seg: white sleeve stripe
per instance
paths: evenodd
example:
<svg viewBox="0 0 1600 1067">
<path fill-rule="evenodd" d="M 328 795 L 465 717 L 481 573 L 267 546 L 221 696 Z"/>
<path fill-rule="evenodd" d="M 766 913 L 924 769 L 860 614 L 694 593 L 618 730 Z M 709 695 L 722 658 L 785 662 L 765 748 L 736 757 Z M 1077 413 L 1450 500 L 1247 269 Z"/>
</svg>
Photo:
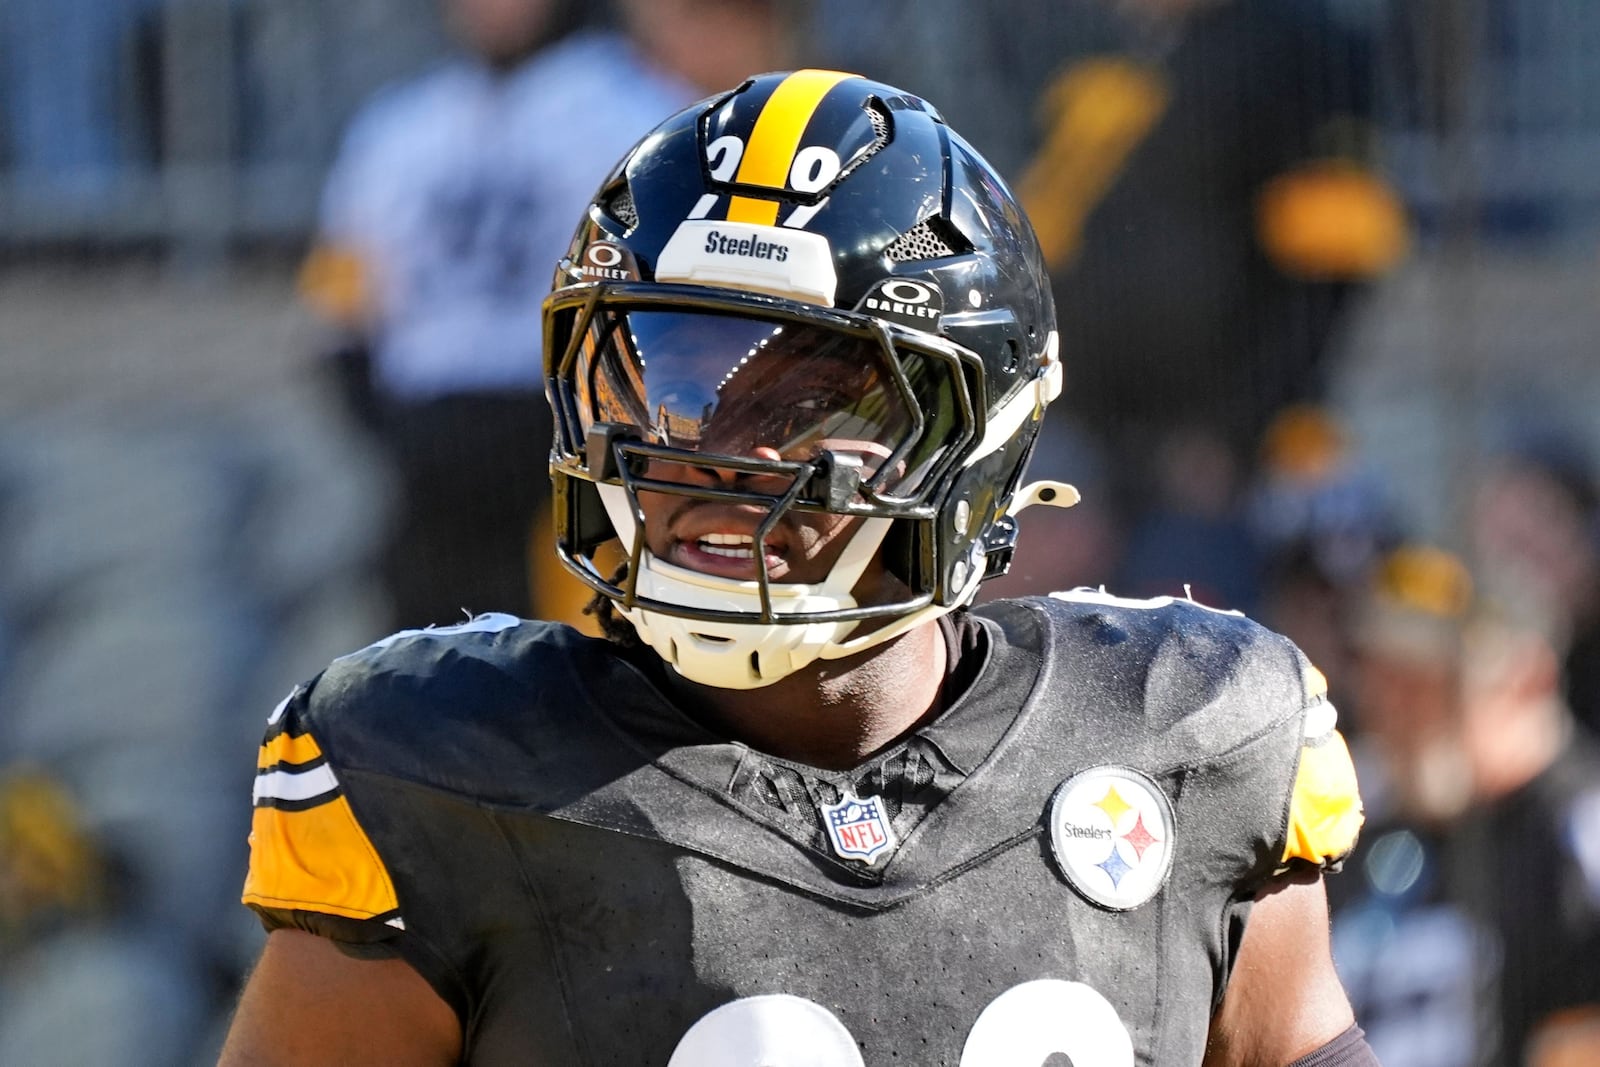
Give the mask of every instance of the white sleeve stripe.
<svg viewBox="0 0 1600 1067">
<path fill-rule="evenodd" d="M 284 801 L 303 801 L 338 788 L 338 782 L 331 767 L 323 765 L 296 774 L 281 769 L 257 775 L 253 792 L 253 801 L 257 803 L 264 799 Z"/>
<path fill-rule="evenodd" d="M 281 700 L 276 706 L 268 718 L 267 723 L 269 727 L 277 724 L 281 719 L 289 704 L 299 690 L 295 690 Z"/>
<path fill-rule="evenodd" d="M 1308 707 L 1304 723 L 1304 737 L 1313 741 L 1330 735 L 1337 725 L 1337 711 L 1330 702 L 1323 700 Z"/>
</svg>

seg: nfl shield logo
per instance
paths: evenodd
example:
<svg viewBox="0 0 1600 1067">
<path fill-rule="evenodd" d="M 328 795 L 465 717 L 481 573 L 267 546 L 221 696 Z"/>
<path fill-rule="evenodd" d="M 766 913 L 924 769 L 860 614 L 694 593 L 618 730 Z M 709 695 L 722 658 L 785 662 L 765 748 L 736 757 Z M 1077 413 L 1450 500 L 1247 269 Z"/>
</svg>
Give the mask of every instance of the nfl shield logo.
<svg viewBox="0 0 1600 1067">
<path fill-rule="evenodd" d="M 863 799 L 845 794 L 839 803 L 819 805 L 830 840 L 835 851 L 841 858 L 859 860 L 871 866 L 879 856 L 891 850 L 895 843 L 894 834 L 885 815 L 880 798 L 875 796 Z"/>
</svg>

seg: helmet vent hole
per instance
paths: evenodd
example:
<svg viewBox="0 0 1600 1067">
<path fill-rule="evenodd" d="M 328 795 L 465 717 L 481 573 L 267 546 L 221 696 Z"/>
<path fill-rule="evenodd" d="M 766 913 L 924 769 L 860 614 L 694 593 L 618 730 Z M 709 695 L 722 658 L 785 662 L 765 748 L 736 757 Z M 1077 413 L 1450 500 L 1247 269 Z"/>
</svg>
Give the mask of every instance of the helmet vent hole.
<svg viewBox="0 0 1600 1067">
<path fill-rule="evenodd" d="M 605 212 L 630 230 L 638 224 L 638 215 L 630 189 L 625 186 L 607 200 L 604 205 Z"/>
<path fill-rule="evenodd" d="M 912 262 L 942 258 L 959 254 L 970 249 L 970 244 L 945 220 L 936 216 L 924 220 L 902 234 L 885 249 L 885 255 L 892 261 L 898 263 Z"/>
<path fill-rule="evenodd" d="M 887 110 L 881 101 L 873 98 L 864 103 L 863 110 L 873 132 L 873 140 L 846 162 L 843 169 L 828 182 L 830 188 L 842 181 L 872 158 L 889 143 L 892 126 Z"/>
<path fill-rule="evenodd" d="M 1008 373 L 1016 370 L 1020 362 L 1020 347 L 1015 338 L 1006 338 L 1006 356 L 1004 368 Z"/>
<path fill-rule="evenodd" d="M 879 106 L 874 106 L 877 101 L 871 101 L 865 108 L 868 118 L 880 147 L 888 141 L 890 132 L 890 122 L 888 117 Z"/>
</svg>

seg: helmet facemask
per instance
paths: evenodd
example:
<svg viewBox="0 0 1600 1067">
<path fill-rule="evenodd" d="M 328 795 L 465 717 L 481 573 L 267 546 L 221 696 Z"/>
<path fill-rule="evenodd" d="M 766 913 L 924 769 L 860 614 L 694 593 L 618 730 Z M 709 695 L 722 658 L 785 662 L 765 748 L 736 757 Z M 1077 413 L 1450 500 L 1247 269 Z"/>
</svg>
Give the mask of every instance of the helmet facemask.
<svg viewBox="0 0 1600 1067">
<path fill-rule="evenodd" d="M 938 338 L 911 334 L 874 318 L 761 296 L 677 286 L 623 284 L 551 300 L 547 315 L 557 421 L 555 477 L 569 506 L 557 551 L 592 588 L 613 599 L 649 645 L 693 680 L 735 689 L 767 684 L 815 659 L 842 656 L 887 638 L 885 620 L 920 620 L 922 610 L 950 596 L 916 559 L 928 535 L 904 529 L 894 537 L 901 559 L 885 562 L 879 549 L 897 525 L 933 525 L 942 491 L 980 431 L 970 384 L 982 367 L 971 354 Z M 612 532 L 628 558 L 623 578 L 607 573 L 595 553 Z M 698 527 L 738 530 L 743 540 L 720 536 L 688 546 L 673 539 Z M 801 559 L 805 539 L 831 532 L 837 538 L 816 557 Z"/>
</svg>

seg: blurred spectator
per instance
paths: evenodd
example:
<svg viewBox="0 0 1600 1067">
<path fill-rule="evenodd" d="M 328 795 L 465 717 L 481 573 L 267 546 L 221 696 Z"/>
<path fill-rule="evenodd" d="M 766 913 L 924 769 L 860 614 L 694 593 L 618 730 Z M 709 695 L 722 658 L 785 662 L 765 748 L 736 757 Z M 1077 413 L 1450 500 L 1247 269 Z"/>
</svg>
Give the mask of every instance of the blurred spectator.
<svg viewBox="0 0 1600 1067">
<path fill-rule="evenodd" d="M 220 1023 L 260 942 L 260 931 L 237 919 L 237 881 L 247 857 L 248 816 L 230 802 L 253 776 L 237 759 L 260 739 L 261 708 L 271 707 L 282 666 L 321 656 L 339 634 L 372 632 L 364 570 L 374 534 L 373 494 L 350 459 L 334 455 L 317 405 L 254 398 L 271 421 L 223 416 L 213 425 L 176 416 L 157 430 L 132 402 L 96 412 L 100 418 L 41 418 L 0 427 L 0 612 L 13 624 L 14 651 L 0 676 L 0 1064 L 46 1067 L 112 1063 L 169 1067 L 215 1058 Z M 103 350 L 126 362 L 148 350 L 109 339 Z M 238 329 L 237 320 L 223 312 L 217 330 Z M 258 357 L 259 335 L 238 348 Z"/>
<path fill-rule="evenodd" d="M 562 36 L 586 8 L 576 0 L 446 0 L 446 16 L 466 51 L 461 58 L 378 96 L 354 121 L 326 189 L 318 241 L 303 270 L 304 294 L 344 332 L 333 362 L 353 407 L 391 457 L 399 488 L 396 521 L 384 569 L 396 628 L 441 624 L 487 610 L 574 620 L 588 593 L 556 568 L 549 542 L 547 455 L 552 424 L 543 393 L 539 314 L 557 260 L 571 237 L 571 223 L 620 154 L 659 120 L 713 86 L 777 64 L 785 41 L 778 0 L 620 0 L 623 33 L 592 29 Z"/>
<path fill-rule="evenodd" d="M 0 769 L 0 944 L 8 955 L 42 931 L 96 915 L 101 909 L 101 896 L 107 888 L 98 846 L 90 839 L 70 797 L 52 777 L 36 769 L 13 766 Z"/>
<path fill-rule="evenodd" d="M 1404 226 L 1397 200 L 1367 165 L 1366 124 L 1370 118 L 1370 40 L 1336 17 L 1334 4 L 1299 0 L 1101 0 L 1083 15 L 1101 46 L 1067 56 L 1039 93 L 1043 136 L 1018 184 L 1040 231 L 1056 281 L 1063 350 L 1076 373 L 1065 398 L 1074 414 L 1105 437 L 1127 469 L 1131 508 L 1144 509 L 1167 476 L 1158 443 L 1175 435 L 1214 437 L 1241 467 L 1248 464 L 1270 417 L 1285 404 L 1318 397 L 1325 354 L 1353 284 L 1393 265 L 1405 245 Z"/>
<path fill-rule="evenodd" d="M 1106 448 L 1130 557 L 1117 581 L 1123 592 L 1182 593 L 1185 582 L 1223 607 L 1251 607 L 1259 593 L 1239 507 L 1260 433 L 1281 406 L 1321 396 L 1325 358 L 1352 291 L 1402 257 L 1408 238 L 1399 200 L 1370 164 L 1371 28 L 1337 0 L 1012 0 L 981 5 L 937 0 L 902 5 L 890 28 L 908 44 L 879 59 L 837 32 L 825 36 L 846 57 L 928 94 L 1015 180 L 1051 262 L 1067 382 L 1059 412 L 1093 433 Z M 1032 473 L 1071 481 L 1074 475 L 1041 449 Z"/>
<path fill-rule="evenodd" d="M 1488 588 L 1509 590 L 1538 602 L 1559 629 L 1568 649 L 1562 666 L 1565 696 L 1580 722 L 1600 732 L 1600 481 L 1585 445 L 1578 437 L 1547 428 L 1525 433 L 1493 459 L 1473 498 L 1471 533 L 1475 562 Z"/>
<path fill-rule="evenodd" d="M 1182 424 L 1161 437 L 1151 438 L 1154 454 L 1153 483 L 1146 487 L 1150 495 L 1141 502 L 1143 514 L 1129 524 L 1125 552 L 1116 572 L 1116 588 L 1125 595 L 1146 597 L 1181 593 L 1210 606 L 1253 613 L 1258 609 L 1263 563 L 1239 507 L 1241 473 L 1237 461 L 1220 438 L 1196 424 Z"/>
<path fill-rule="evenodd" d="M 1278 414 L 1264 435 L 1256 478 L 1248 493 L 1245 510 L 1252 540 L 1262 564 L 1259 616 L 1264 623 L 1290 637 L 1327 676 L 1333 703 L 1343 706 L 1354 675 L 1350 640 L 1353 617 L 1376 562 L 1399 542 L 1399 525 L 1378 475 L 1356 459 L 1346 428 L 1331 411 L 1309 405 L 1294 405 Z M 1346 737 L 1358 735 L 1353 723 L 1345 723 Z"/>
<path fill-rule="evenodd" d="M 106 195 L 118 169 L 139 158 L 148 146 L 133 143 L 129 86 L 134 70 L 139 16 L 161 6 L 161 0 L 12 0 L 0 25 L 0 136 L 0 161 L 10 165 L 23 191 L 88 200 Z"/>
<path fill-rule="evenodd" d="M 1478 596 L 1461 560 L 1438 549 L 1407 545 L 1385 557 L 1358 619 L 1359 683 L 1354 709 L 1361 731 L 1363 793 L 1368 803 L 1368 826 L 1351 861 L 1361 876 L 1332 884 L 1335 958 L 1370 1041 L 1386 1067 L 1443 1067 L 1600 1062 L 1595 1025 L 1600 1019 L 1600 753 L 1587 735 L 1576 730 L 1560 693 L 1557 651 L 1537 604 Z"/>
</svg>

